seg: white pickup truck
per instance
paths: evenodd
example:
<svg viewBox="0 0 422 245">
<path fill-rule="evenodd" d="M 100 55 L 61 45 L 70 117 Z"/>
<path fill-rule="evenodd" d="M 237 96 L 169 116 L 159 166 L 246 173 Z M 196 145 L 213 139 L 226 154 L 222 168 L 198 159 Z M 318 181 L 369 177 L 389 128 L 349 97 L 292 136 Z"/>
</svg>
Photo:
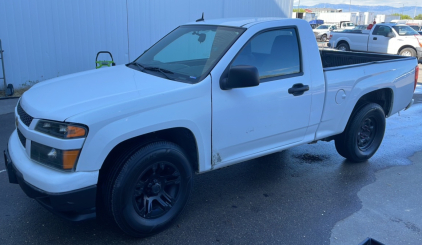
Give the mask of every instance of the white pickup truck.
<svg viewBox="0 0 422 245">
<path fill-rule="evenodd" d="M 408 25 L 392 23 L 383 23 L 381 24 L 376 24 L 369 33 L 347 32 L 331 32 L 330 39 L 328 46 L 334 48 L 344 51 L 360 51 L 390 54 L 398 54 L 404 56 L 408 56 L 417 57 L 422 63 L 422 36 Z"/>
<path fill-rule="evenodd" d="M 306 21 L 297 19 L 252 18 L 240 19 L 207 20 L 182 25 L 171 32 L 129 64 L 63 76 L 39 83 L 23 94 L 16 107 L 16 129 L 11 135 L 4 153 L 9 182 L 18 183 L 28 196 L 35 199 L 47 209 L 67 219 L 75 221 L 93 218 L 98 214 L 106 214 L 125 232 L 133 236 L 145 236 L 161 231 L 184 209 L 191 192 L 194 173 L 202 173 L 319 140 L 335 140 L 335 146 L 339 154 L 353 162 L 365 161 L 375 154 L 383 139 L 387 117 L 411 106 L 418 72 L 416 59 L 408 57 L 323 50 L 319 51 L 310 26 Z"/>
</svg>

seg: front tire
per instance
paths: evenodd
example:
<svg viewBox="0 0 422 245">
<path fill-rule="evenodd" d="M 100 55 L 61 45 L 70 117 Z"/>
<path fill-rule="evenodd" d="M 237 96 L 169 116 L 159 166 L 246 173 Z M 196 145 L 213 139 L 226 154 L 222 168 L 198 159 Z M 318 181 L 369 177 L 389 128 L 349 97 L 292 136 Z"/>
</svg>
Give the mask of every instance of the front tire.
<svg viewBox="0 0 422 245">
<path fill-rule="evenodd" d="M 335 146 L 338 153 L 352 162 L 362 162 L 367 160 L 375 154 L 381 144 L 384 135 L 386 122 L 384 111 L 381 106 L 375 103 L 370 103 L 362 106 L 353 114 L 344 132 L 335 138 Z"/>
<path fill-rule="evenodd" d="M 142 237 L 154 234 L 162 230 L 174 220 L 183 210 L 189 198 L 191 192 L 193 172 L 188 158 L 180 147 L 172 143 L 164 141 L 154 143 L 150 144 L 136 151 L 124 164 L 120 172 L 115 179 L 111 194 L 111 210 L 115 221 L 120 228 L 126 233 L 135 237 Z"/>
<path fill-rule="evenodd" d="M 403 56 L 412 57 L 416 57 L 416 51 L 414 49 L 410 48 L 406 48 L 402 49 L 399 53 L 399 55 Z"/>
</svg>

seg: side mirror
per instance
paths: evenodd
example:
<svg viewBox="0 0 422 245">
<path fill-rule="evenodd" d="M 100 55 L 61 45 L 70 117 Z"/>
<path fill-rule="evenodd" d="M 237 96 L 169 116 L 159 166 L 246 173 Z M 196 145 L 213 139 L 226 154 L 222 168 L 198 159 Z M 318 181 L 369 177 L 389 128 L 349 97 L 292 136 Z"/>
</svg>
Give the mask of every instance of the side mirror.
<svg viewBox="0 0 422 245">
<path fill-rule="evenodd" d="M 395 37 L 395 34 L 391 32 L 390 31 L 387 35 L 387 37 L 391 38 Z"/>
<path fill-rule="evenodd" d="M 229 72 L 228 77 L 221 80 L 220 85 L 221 89 L 226 90 L 228 90 L 234 88 L 240 88 L 258 86 L 259 84 L 259 73 L 257 68 L 253 66 L 245 65 L 238 65 L 240 66 L 235 66 L 230 68 Z"/>
</svg>

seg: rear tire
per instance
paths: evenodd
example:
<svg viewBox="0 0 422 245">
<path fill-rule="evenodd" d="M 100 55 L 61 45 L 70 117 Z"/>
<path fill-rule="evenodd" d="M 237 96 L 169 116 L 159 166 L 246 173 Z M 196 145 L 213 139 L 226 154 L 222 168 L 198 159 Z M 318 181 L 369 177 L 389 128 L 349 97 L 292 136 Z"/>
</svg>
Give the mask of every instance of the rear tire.
<svg viewBox="0 0 422 245">
<path fill-rule="evenodd" d="M 135 237 L 143 237 L 154 234 L 159 232 L 169 225 L 183 210 L 190 196 L 192 185 L 193 172 L 188 158 L 180 147 L 172 143 L 164 141 L 154 143 L 150 144 L 138 150 L 128 159 L 124 162 L 122 167 L 115 180 L 111 180 L 114 184 L 111 193 L 111 210 L 115 221 L 120 228 L 126 233 Z"/>
<path fill-rule="evenodd" d="M 412 48 L 406 48 L 402 49 L 399 53 L 399 55 L 404 56 L 412 57 L 416 57 L 416 51 Z"/>
<path fill-rule="evenodd" d="M 349 46 L 347 43 L 342 43 L 338 45 L 337 48 L 338 50 L 345 51 L 350 51 L 350 47 Z"/>
<path fill-rule="evenodd" d="M 358 108 L 356 112 L 352 114 L 352 116 L 344 132 L 335 138 L 335 145 L 338 153 L 352 162 L 362 162 L 367 160 L 375 154 L 382 142 L 385 130 L 385 125 L 386 125 L 384 112 L 381 106 L 375 103 L 369 103 Z"/>
<path fill-rule="evenodd" d="M 321 36 L 320 40 L 323 42 L 326 42 L 327 40 L 327 35 L 323 34 L 325 35 Z"/>
</svg>

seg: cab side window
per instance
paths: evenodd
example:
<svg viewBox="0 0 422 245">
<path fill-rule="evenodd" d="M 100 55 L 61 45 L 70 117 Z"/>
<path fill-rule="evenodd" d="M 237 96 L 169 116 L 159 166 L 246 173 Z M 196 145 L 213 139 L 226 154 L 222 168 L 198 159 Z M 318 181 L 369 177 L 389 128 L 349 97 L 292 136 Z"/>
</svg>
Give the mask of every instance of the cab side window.
<svg viewBox="0 0 422 245">
<path fill-rule="evenodd" d="M 230 66 L 243 65 L 248 65 L 257 67 L 261 81 L 264 82 L 266 78 L 272 78 L 286 75 L 297 74 L 301 72 L 301 67 L 299 45 L 297 37 L 297 33 L 295 28 L 288 29 L 274 30 L 261 33 L 253 37 L 248 42 L 238 54 Z"/>
<path fill-rule="evenodd" d="M 386 26 L 378 26 L 374 29 L 373 34 L 373 35 L 388 36 L 389 33 L 392 33 L 392 29 L 390 27 Z"/>
</svg>

